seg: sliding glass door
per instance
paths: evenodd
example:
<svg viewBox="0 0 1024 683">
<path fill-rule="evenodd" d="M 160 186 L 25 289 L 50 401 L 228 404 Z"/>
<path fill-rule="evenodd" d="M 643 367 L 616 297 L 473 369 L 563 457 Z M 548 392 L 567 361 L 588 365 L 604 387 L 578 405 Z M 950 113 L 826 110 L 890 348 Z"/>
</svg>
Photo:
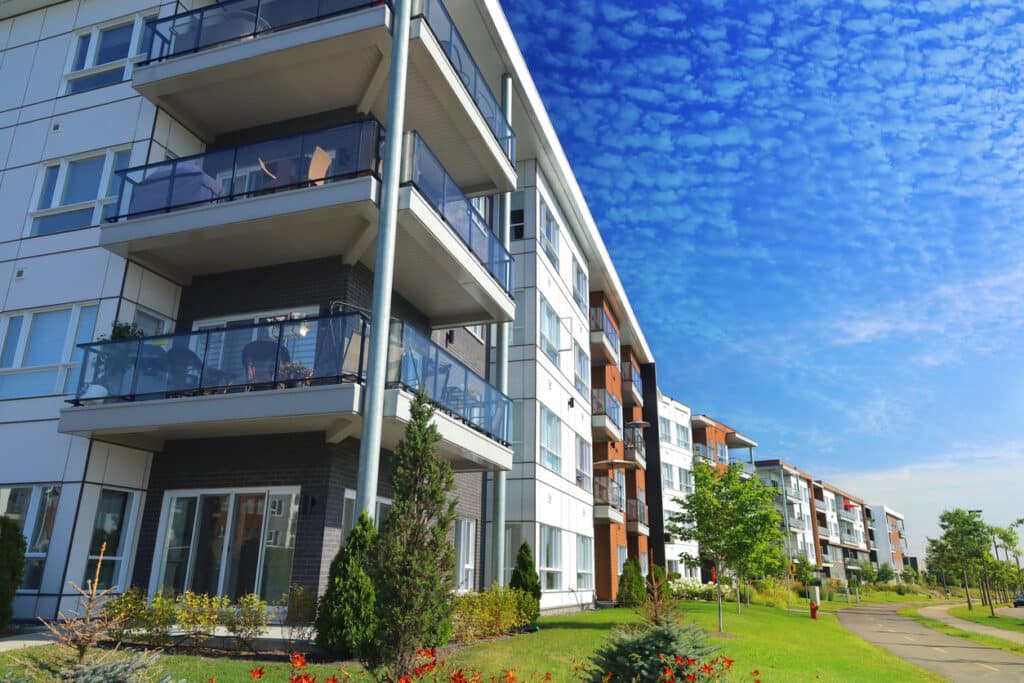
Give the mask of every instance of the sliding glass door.
<svg viewBox="0 0 1024 683">
<path fill-rule="evenodd" d="M 290 583 L 298 513 L 298 490 L 248 490 L 243 492 L 200 491 L 194 492 L 170 492 L 165 503 L 161 558 L 157 586 L 167 593 L 177 594 L 189 589 L 195 592 L 237 598 L 250 593 L 258 593 L 264 600 L 273 601 L 286 592 Z"/>
</svg>

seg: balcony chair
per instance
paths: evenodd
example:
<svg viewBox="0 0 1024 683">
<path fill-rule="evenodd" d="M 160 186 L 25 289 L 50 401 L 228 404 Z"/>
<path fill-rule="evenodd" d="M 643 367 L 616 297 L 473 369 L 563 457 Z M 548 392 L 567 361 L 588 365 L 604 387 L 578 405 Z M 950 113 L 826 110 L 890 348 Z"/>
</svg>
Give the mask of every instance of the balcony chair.
<svg viewBox="0 0 1024 683">
<path fill-rule="evenodd" d="M 167 351 L 168 377 L 167 388 L 168 394 L 181 395 L 189 395 L 198 390 L 202 379 L 203 363 L 200 357 L 178 339 L 173 347 Z"/>
<path fill-rule="evenodd" d="M 167 163 L 156 168 L 143 179 L 133 185 L 128 213 L 133 216 L 164 211 L 172 207 L 194 205 L 213 202 L 224 195 L 223 183 L 208 175 L 193 160 L 179 163 Z"/>
<path fill-rule="evenodd" d="M 290 362 L 290 355 L 286 348 L 273 341 L 260 340 L 251 342 L 244 346 L 242 352 L 242 364 L 246 374 L 247 390 L 258 388 L 271 388 L 276 380 L 275 371 L 278 365 Z"/>
<path fill-rule="evenodd" d="M 262 16 L 258 17 L 251 12 L 239 10 L 230 10 L 222 12 L 210 11 L 203 13 L 201 24 L 199 15 L 191 15 L 188 20 L 176 24 L 171 30 L 171 45 L 170 54 L 177 54 L 200 49 L 223 42 L 251 38 L 255 34 L 270 30 L 273 26 Z"/>
<path fill-rule="evenodd" d="M 135 373 L 133 395 L 139 396 L 163 394 L 167 391 L 168 377 L 168 363 L 167 354 L 161 346 L 150 344 L 142 344 L 138 356 Z"/>
</svg>

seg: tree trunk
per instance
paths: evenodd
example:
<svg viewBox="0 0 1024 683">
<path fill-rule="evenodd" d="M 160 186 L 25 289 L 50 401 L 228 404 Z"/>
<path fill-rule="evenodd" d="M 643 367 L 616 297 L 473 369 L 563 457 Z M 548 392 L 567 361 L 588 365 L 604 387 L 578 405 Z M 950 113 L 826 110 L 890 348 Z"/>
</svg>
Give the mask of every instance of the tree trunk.
<svg viewBox="0 0 1024 683">
<path fill-rule="evenodd" d="M 966 564 L 962 565 L 963 572 L 963 576 L 965 589 L 967 597 L 968 609 L 973 611 L 973 604 L 971 598 L 970 589 Z"/>
<path fill-rule="evenodd" d="M 986 589 L 988 593 L 988 605 L 990 609 L 991 616 L 994 618 L 996 615 L 994 608 L 992 591 L 988 576 L 987 568 L 983 568 L 983 572 L 984 576 L 983 580 L 986 586 Z"/>
<path fill-rule="evenodd" d="M 737 615 L 741 614 L 742 591 L 741 589 L 743 584 L 742 581 L 742 576 L 740 572 L 737 572 L 735 582 L 737 595 L 736 596 L 737 611 Z"/>
<path fill-rule="evenodd" d="M 718 628 L 719 632 L 724 632 L 723 601 L 723 597 L 721 585 L 721 570 L 716 563 L 716 584 L 717 596 Z"/>
</svg>

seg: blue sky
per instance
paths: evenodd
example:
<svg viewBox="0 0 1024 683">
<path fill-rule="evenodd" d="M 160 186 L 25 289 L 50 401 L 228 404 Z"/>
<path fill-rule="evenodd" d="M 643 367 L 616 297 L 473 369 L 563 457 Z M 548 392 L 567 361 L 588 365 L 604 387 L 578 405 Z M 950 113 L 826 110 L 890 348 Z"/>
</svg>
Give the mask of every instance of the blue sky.
<svg viewBox="0 0 1024 683">
<path fill-rule="evenodd" d="M 504 0 L 511 23 L 655 355 L 663 391 L 759 440 L 759 457 L 782 457 L 834 482 L 923 519 L 907 520 L 912 534 L 933 533 L 932 520 L 944 506 L 983 508 L 991 522 L 1004 523 L 1024 513 L 1017 497 L 1024 474 L 1024 258 L 1024 11 L 1013 1 L 917 0 L 807 0 L 790 2 L 605 0 Z"/>
</svg>

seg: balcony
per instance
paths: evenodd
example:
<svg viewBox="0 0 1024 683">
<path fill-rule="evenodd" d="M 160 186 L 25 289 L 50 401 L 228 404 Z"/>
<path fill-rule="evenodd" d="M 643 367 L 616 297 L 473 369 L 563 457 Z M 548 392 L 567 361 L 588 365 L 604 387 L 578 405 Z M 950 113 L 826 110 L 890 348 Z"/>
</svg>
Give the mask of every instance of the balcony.
<svg viewBox="0 0 1024 683">
<path fill-rule="evenodd" d="M 641 469 L 646 469 L 646 454 L 643 428 L 639 426 L 634 425 L 632 426 L 626 426 L 624 430 L 624 443 L 625 459 L 635 464 Z"/>
<path fill-rule="evenodd" d="M 852 545 L 866 547 L 863 536 L 854 532 L 841 529 L 839 536 L 841 543 Z"/>
<path fill-rule="evenodd" d="M 327 442 L 336 443 L 360 433 L 369 322 L 358 313 L 338 316 L 293 320 L 156 337 L 84 344 L 82 368 L 70 406 L 62 410 L 59 431 L 150 450 L 161 450 L 165 441 L 174 440 L 299 432 L 323 432 Z M 423 334 L 403 322 L 395 322 L 390 333 L 383 448 L 393 449 L 404 435 L 414 393 L 423 390 L 437 408 L 434 419 L 442 436 L 438 451 L 460 471 L 510 469 L 509 426 L 510 400 Z"/>
<path fill-rule="evenodd" d="M 695 457 L 700 459 L 709 464 L 713 464 L 714 462 L 712 451 L 704 444 L 697 443 L 693 445 L 693 452 Z"/>
<path fill-rule="evenodd" d="M 619 351 L 620 345 L 618 332 L 603 306 L 589 308 L 590 330 L 591 347 L 593 352 L 594 364 L 600 364 L 597 359 L 600 355 L 607 364 L 619 365 Z"/>
<path fill-rule="evenodd" d="M 788 482 L 786 485 L 786 496 L 792 500 L 800 502 L 805 502 L 809 500 L 808 491 L 797 486 L 791 486 Z"/>
<path fill-rule="evenodd" d="M 129 257 L 182 283 L 194 276 L 311 259 L 337 253 L 346 264 L 360 263 L 374 269 L 381 153 L 384 132 L 376 121 L 364 121 L 122 170 L 114 217 L 101 229 L 100 244 L 123 257 Z M 395 257 L 394 290 L 429 317 L 433 326 L 512 319 L 512 258 L 419 135 L 409 134 L 404 139 L 405 152 Z"/>
<path fill-rule="evenodd" d="M 591 403 L 593 438 L 598 441 L 622 441 L 622 406 L 620 400 L 605 389 L 593 388 L 591 392 Z"/>
<path fill-rule="evenodd" d="M 225 133 L 252 128 L 329 111 L 349 109 L 386 121 L 391 48 L 392 9 L 389 2 L 370 0 L 230 0 L 148 21 L 141 65 L 133 73 L 133 87 L 208 142 Z M 460 186 L 474 193 L 515 190 L 515 138 L 492 90 L 440 0 L 420 0 L 414 4 L 414 18 L 411 25 L 405 128 L 419 131 L 441 158 Z"/>
<path fill-rule="evenodd" d="M 790 517 L 786 522 L 786 526 L 791 530 L 796 531 L 801 531 L 810 530 L 811 526 L 809 520 L 805 518 L 794 518 Z"/>
<path fill-rule="evenodd" d="M 617 480 L 604 476 L 599 476 L 594 479 L 594 523 L 603 523 L 622 524 L 625 520 L 624 514 L 625 506 L 625 496 L 623 487 Z"/>
<path fill-rule="evenodd" d="M 650 536 L 648 511 L 648 507 L 645 502 L 637 499 L 629 499 L 626 503 L 626 514 L 627 532 L 646 536 Z"/>
<path fill-rule="evenodd" d="M 639 368 L 632 362 L 623 362 L 621 370 L 622 374 L 623 390 L 623 396 L 627 403 L 634 406 L 643 406 L 643 386 Z"/>
<path fill-rule="evenodd" d="M 848 509 L 844 507 L 840 507 L 837 514 L 840 519 L 852 522 L 862 521 L 862 519 L 860 508 L 856 508 Z"/>
</svg>

